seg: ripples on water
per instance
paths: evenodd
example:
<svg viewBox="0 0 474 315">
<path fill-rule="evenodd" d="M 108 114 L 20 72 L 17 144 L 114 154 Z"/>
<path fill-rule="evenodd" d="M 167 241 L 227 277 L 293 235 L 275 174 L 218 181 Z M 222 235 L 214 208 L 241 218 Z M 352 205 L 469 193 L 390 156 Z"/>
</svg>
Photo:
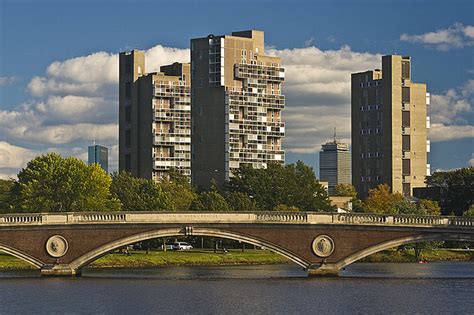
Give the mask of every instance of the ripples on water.
<svg viewBox="0 0 474 315">
<path fill-rule="evenodd" d="M 125 314 L 136 313 L 185 314 L 189 313 L 212 314 L 236 314 L 341 313 L 474 313 L 474 263 L 431 263 L 426 265 L 414 264 L 352 264 L 344 270 L 339 278 L 307 278 L 305 270 L 293 265 L 204 267 L 168 267 L 164 268 L 107 270 L 103 269 L 85 269 L 81 278 L 38 278 L 38 272 L 31 271 L 0 272 L 0 313 L 96 313 Z"/>
</svg>

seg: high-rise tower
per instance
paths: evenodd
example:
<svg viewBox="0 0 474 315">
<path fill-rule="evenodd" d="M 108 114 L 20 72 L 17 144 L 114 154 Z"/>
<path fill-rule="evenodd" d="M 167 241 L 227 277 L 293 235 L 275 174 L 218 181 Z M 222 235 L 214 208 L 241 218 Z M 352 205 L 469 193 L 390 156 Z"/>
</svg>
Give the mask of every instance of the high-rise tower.
<svg viewBox="0 0 474 315">
<path fill-rule="evenodd" d="M 95 145 L 89 146 L 88 147 L 88 165 L 95 164 L 95 163 L 99 164 L 102 169 L 107 173 L 108 173 L 108 148 L 106 147 L 94 144 Z"/>
<path fill-rule="evenodd" d="M 394 192 L 399 192 L 406 196 L 411 196 L 414 187 L 424 187 L 425 176 L 430 174 L 430 166 L 427 162 L 427 154 L 430 150 L 430 143 L 427 139 L 427 130 L 430 126 L 430 121 L 427 115 L 427 105 L 429 105 L 429 95 L 426 91 L 426 84 L 416 83 L 411 82 L 411 62 L 410 57 L 394 55 L 389 55 L 382 58 L 382 70 L 378 69 L 352 74 L 351 86 L 352 148 L 352 182 L 361 198 L 366 198 L 369 189 L 373 188 L 382 183 L 388 184 Z"/>
<path fill-rule="evenodd" d="M 319 166 L 320 170 L 320 180 L 328 182 L 328 191 L 331 196 L 335 193 L 335 186 L 338 184 L 351 184 L 350 157 L 350 149 L 348 144 L 337 141 L 335 133 L 333 141 L 322 145 L 322 149 L 319 154 L 320 160 Z"/>
<path fill-rule="evenodd" d="M 211 180 L 215 179 L 219 185 L 229 179 L 242 164 L 249 164 L 256 168 L 265 168 L 269 162 L 284 163 L 284 152 L 282 146 L 285 128 L 280 115 L 286 101 L 281 93 L 281 85 L 284 80 L 284 70 L 279 57 L 267 56 L 264 50 L 264 35 L 263 31 L 249 30 L 220 36 L 211 35 L 191 40 L 192 112 L 192 180 L 198 187 L 207 188 Z"/>
<path fill-rule="evenodd" d="M 131 172 L 134 176 L 153 179 L 157 181 L 166 176 L 171 168 L 185 175 L 190 176 L 190 142 L 191 138 L 190 125 L 190 65 L 179 63 L 160 67 L 161 72 L 145 73 L 145 55 L 143 51 L 120 52 L 119 99 L 119 170 Z"/>
</svg>

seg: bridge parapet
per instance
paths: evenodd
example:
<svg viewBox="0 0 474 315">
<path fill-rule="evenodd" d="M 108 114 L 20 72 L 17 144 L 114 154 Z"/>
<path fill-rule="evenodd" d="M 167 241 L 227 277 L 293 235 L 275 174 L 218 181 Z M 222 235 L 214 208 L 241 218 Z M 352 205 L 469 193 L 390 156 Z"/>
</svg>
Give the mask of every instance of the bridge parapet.
<svg viewBox="0 0 474 315">
<path fill-rule="evenodd" d="M 468 217 L 429 216 L 415 215 L 392 215 L 349 213 L 287 212 L 171 212 L 110 212 L 106 213 L 92 212 L 82 213 L 32 213 L 8 214 L 0 215 L 0 226 L 35 225 L 76 224 L 91 224 L 166 223 L 192 224 L 197 223 L 260 224 L 264 223 L 271 224 L 333 224 L 356 225 L 418 226 L 422 227 L 443 226 L 453 226 L 463 228 L 474 228 L 474 218 Z"/>
<path fill-rule="evenodd" d="M 257 213 L 256 214 L 256 220 L 258 221 L 269 222 L 275 222 L 282 223 L 280 222 L 299 223 L 307 223 L 308 221 L 308 213 L 304 212 L 259 212 Z"/>
</svg>

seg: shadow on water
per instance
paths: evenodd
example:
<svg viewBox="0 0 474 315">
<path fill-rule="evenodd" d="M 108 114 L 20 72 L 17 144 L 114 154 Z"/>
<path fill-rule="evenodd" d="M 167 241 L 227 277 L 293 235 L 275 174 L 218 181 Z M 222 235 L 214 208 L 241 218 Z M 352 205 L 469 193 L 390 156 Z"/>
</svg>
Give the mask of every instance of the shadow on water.
<svg viewBox="0 0 474 315">
<path fill-rule="evenodd" d="M 245 280 L 268 279 L 282 279 L 315 280 L 308 277 L 305 270 L 297 265 L 250 265 L 228 266 L 174 266 L 143 268 L 84 268 L 80 279 L 128 279 L 173 280 Z M 373 279 L 474 279 L 474 262 L 440 262 L 427 264 L 407 263 L 355 263 L 345 268 L 339 272 L 339 277 L 325 279 L 335 279 L 339 280 L 356 278 Z M 0 271 L 0 279 L 17 278 L 40 278 L 39 270 L 27 269 L 25 270 L 6 270 Z"/>
</svg>

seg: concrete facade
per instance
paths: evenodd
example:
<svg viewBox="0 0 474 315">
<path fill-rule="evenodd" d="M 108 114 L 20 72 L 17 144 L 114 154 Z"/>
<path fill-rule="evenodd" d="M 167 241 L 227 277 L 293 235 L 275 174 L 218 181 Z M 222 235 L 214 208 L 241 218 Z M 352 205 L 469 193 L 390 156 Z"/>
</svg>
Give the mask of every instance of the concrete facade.
<svg viewBox="0 0 474 315">
<path fill-rule="evenodd" d="M 174 236 L 205 236 L 227 238 L 265 247 L 287 258 L 306 269 L 310 275 L 336 275 L 339 269 L 370 254 L 389 248 L 409 243 L 439 240 L 474 241 L 474 218 L 464 217 L 418 216 L 335 213 L 307 213 L 283 212 L 199 213 L 113 212 L 107 213 L 8 214 L 0 216 L 0 250 L 8 253 L 26 261 L 41 269 L 43 275 L 65 276 L 80 275 L 81 269 L 107 253 L 127 245 L 150 239 Z"/>
<path fill-rule="evenodd" d="M 384 183 L 390 186 L 392 191 L 401 193 L 405 196 L 412 196 L 413 187 L 424 187 L 425 176 L 430 174 L 430 167 L 427 162 L 430 143 L 427 139 L 427 130 L 430 126 L 427 110 L 429 103 L 429 95 L 426 91 L 426 85 L 411 82 L 411 62 L 410 57 L 394 55 L 382 57 L 382 70 L 378 69 L 352 74 L 351 85 L 352 153 L 352 182 L 356 189 L 360 198 L 365 198 L 369 190 L 380 184 Z"/>
<path fill-rule="evenodd" d="M 349 145 L 344 143 L 339 142 L 335 140 L 322 145 L 322 149 L 319 154 L 320 160 L 319 166 L 320 170 L 320 177 L 321 181 L 328 181 L 328 191 L 329 195 L 333 195 L 335 192 L 335 186 L 339 184 L 351 184 L 350 159 L 350 152 Z"/>
<path fill-rule="evenodd" d="M 133 50 L 133 51 L 120 53 L 119 106 L 119 170 L 131 172 L 134 176 L 152 179 L 158 181 L 168 176 L 168 172 L 172 169 L 190 177 L 191 142 L 190 116 L 191 110 L 190 87 L 190 64 L 177 63 L 160 67 L 161 72 L 145 73 L 145 57 L 143 51 Z"/>
<path fill-rule="evenodd" d="M 285 131 L 280 112 L 284 108 L 285 100 L 281 92 L 281 84 L 284 80 L 284 70 L 281 66 L 280 58 L 265 55 L 263 31 L 250 30 L 219 36 L 209 35 L 208 37 L 191 39 L 192 113 L 192 180 L 199 188 L 208 189 L 212 178 L 220 185 L 231 178 L 241 164 L 249 164 L 256 168 L 265 168 L 269 162 L 284 163 L 284 152 L 281 146 Z"/>
</svg>

